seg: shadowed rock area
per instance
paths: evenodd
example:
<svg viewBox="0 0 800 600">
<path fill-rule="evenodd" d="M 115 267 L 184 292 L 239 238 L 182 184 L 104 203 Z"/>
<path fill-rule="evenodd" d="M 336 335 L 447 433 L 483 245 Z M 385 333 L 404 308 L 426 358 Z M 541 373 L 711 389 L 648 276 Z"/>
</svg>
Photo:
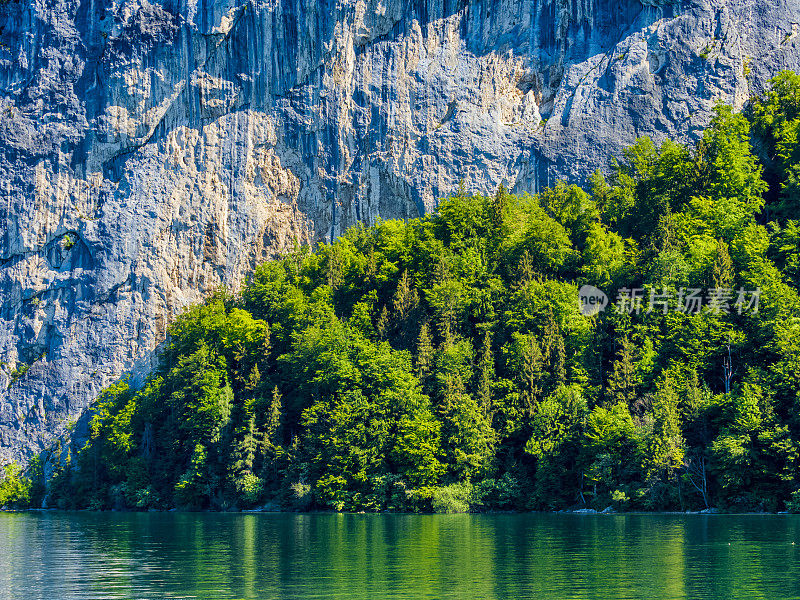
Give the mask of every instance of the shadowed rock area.
<svg viewBox="0 0 800 600">
<path fill-rule="evenodd" d="M 130 371 L 139 379 L 147 372 L 172 316 L 218 287 L 237 289 L 255 264 L 301 243 L 333 238 L 358 221 L 416 216 L 430 210 L 463 179 L 469 189 L 488 193 L 502 181 L 515 192 L 534 192 L 562 178 L 579 182 L 639 136 L 691 140 L 706 124 L 715 101 L 739 107 L 781 68 L 800 69 L 800 7 L 794 0 L 488 0 L 482 1 L 312 0 L 1 0 L 0 11 L 0 323 L 0 460 L 25 460 L 67 429 L 104 387 Z"/>
</svg>

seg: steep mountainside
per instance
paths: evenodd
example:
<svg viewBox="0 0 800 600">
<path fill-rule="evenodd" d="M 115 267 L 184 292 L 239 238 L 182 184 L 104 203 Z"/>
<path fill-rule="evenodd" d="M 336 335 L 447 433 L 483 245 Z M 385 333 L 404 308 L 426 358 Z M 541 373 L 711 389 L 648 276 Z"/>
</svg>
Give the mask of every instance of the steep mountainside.
<svg viewBox="0 0 800 600">
<path fill-rule="evenodd" d="M 219 285 L 237 288 L 256 263 L 300 242 L 336 237 L 356 221 L 415 216 L 431 208 L 463 178 L 468 188 L 484 192 L 503 182 L 514 191 L 536 191 L 560 178 L 579 180 L 640 135 L 689 139 L 708 123 L 710 109 L 718 99 L 739 107 L 773 74 L 783 68 L 800 69 L 800 5 L 794 0 L 439 0 L 318 0 L 1 0 L 0 5 L 0 223 L 0 414 L 0 459 L 24 459 L 44 446 L 124 371 L 145 372 L 172 316 Z"/>
</svg>

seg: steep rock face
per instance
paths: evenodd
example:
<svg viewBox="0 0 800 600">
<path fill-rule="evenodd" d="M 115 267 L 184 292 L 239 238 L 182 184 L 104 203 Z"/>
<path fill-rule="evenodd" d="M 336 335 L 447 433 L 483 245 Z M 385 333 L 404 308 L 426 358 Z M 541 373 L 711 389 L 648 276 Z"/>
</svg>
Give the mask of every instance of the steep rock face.
<svg viewBox="0 0 800 600">
<path fill-rule="evenodd" d="M 463 178 L 470 189 L 491 192 L 500 181 L 516 191 L 536 191 L 560 178 L 580 180 L 640 135 L 693 139 L 708 121 L 710 108 L 719 100 L 740 106 L 780 68 L 800 68 L 797 49 L 800 8 L 795 0 L 259 0 L 1 0 L 0 15 L 0 235 L 0 460 L 26 460 L 64 430 L 106 386 L 126 372 L 145 373 L 173 315 L 219 286 L 236 289 L 256 263 L 300 243 L 332 238 L 357 221 L 415 216 L 429 210 Z"/>
</svg>

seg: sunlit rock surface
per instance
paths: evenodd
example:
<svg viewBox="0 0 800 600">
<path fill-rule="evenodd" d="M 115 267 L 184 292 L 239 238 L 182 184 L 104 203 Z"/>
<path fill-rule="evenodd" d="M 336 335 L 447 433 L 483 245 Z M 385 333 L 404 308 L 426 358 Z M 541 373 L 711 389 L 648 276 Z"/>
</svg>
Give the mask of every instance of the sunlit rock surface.
<svg viewBox="0 0 800 600">
<path fill-rule="evenodd" d="M 739 106 L 781 68 L 799 68 L 800 4 L 795 0 L 528 0 L 524 1 L 276 0 L 0 0 L 0 361 L 0 460 L 24 460 L 47 446 L 108 385 L 128 371 L 141 379 L 173 316 L 219 286 L 237 289 L 256 263 L 303 242 L 335 237 L 357 221 L 416 216 L 431 209 L 463 179 L 469 189 L 488 192 L 502 182 L 515 191 L 536 191 L 560 178 L 580 181 L 640 135 L 694 139 L 708 121 L 710 108 L 719 100 Z"/>
</svg>

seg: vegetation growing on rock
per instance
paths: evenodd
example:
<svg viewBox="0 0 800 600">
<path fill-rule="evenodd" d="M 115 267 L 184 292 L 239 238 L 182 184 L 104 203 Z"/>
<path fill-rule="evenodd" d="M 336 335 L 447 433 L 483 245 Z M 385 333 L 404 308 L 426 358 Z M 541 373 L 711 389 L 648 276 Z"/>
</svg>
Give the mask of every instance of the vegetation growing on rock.
<svg viewBox="0 0 800 600">
<path fill-rule="evenodd" d="M 535 196 L 513 196 L 501 188 L 489 198 L 462 189 L 426 218 L 353 228 L 339 240 L 262 265 L 237 297 L 219 293 L 186 313 L 174 324 L 157 370 L 139 391 L 122 382 L 106 390 L 96 405 L 89 442 L 52 480 L 48 501 L 61 507 L 122 508 L 246 508 L 267 503 L 303 509 L 447 511 L 615 506 L 649 510 L 721 507 L 733 510 L 780 510 L 797 505 L 800 428 L 800 222 L 794 220 L 800 208 L 800 77 L 784 72 L 744 116 L 722 106 L 700 142 L 691 148 L 667 141 L 660 148 L 644 138 L 628 149 L 609 175 L 595 174 L 588 191 L 562 183 Z M 577 292 L 586 283 L 606 291 L 615 302 L 617 290 L 641 289 L 642 309 L 581 314 Z M 680 310 L 688 290 L 702 290 L 706 306 L 698 312 Z M 738 291 L 760 291 L 758 307 L 743 304 Z"/>
</svg>

